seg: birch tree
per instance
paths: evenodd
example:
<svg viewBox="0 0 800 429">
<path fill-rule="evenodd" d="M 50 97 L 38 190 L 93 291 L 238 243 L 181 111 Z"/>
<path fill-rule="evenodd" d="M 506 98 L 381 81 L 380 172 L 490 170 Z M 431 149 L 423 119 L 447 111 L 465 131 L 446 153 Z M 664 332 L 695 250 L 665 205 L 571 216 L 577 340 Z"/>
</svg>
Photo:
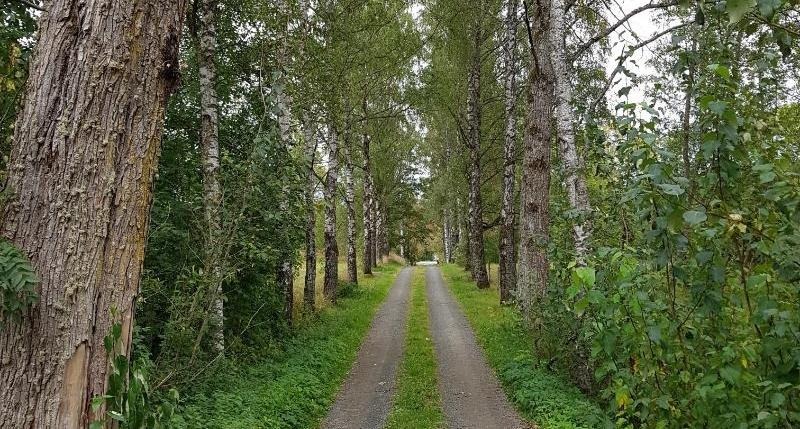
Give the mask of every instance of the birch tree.
<svg viewBox="0 0 800 429">
<path fill-rule="evenodd" d="M 208 279 L 209 297 L 213 344 L 218 353 L 224 350 L 224 303 L 222 285 L 223 280 L 222 229 L 222 194 L 219 177 L 220 165 L 218 97 L 216 88 L 217 80 L 216 64 L 218 7 L 215 0 L 201 0 L 199 7 L 198 61 L 199 65 L 199 81 L 201 101 L 201 112 L 200 116 L 201 128 L 200 136 L 202 149 L 205 222 L 207 228 L 205 248 L 205 271 Z M 205 329 L 201 329 L 199 336 L 201 338 Z"/>
<path fill-rule="evenodd" d="M 21 322 L 6 326 L 0 334 L 0 427 L 17 428 L 36 427 L 73 428 L 86 427 L 95 416 L 89 404 L 94 396 L 105 394 L 110 363 L 102 341 L 116 321 L 121 324 L 122 351 L 128 355 L 149 219 L 153 181 L 158 161 L 166 100 L 179 84 L 178 53 L 187 2 L 146 0 L 135 2 L 52 0 L 39 18 L 38 43 L 31 63 L 25 103 L 17 119 L 6 185 L 10 200 L 2 208 L 1 233 L 28 256 L 38 276 L 38 302 L 27 310 Z"/>
<path fill-rule="evenodd" d="M 325 261 L 324 283 L 323 290 L 326 297 L 330 300 L 335 300 L 338 287 L 338 259 L 339 253 L 338 249 L 336 228 L 337 218 L 336 214 L 339 159 L 338 133 L 335 127 L 331 127 L 327 141 L 328 170 L 326 174 L 326 180 L 324 189 L 325 209 L 324 229 Z"/>
<path fill-rule="evenodd" d="M 576 121 L 574 110 L 572 106 L 573 96 L 573 75 L 566 51 L 566 13 L 564 0 L 552 0 L 550 41 L 552 48 L 551 60 L 555 79 L 555 111 L 558 145 L 562 163 L 564 184 L 572 211 L 575 219 L 572 224 L 575 253 L 579 265 L 583 265 L 590 250 L 591 225 L 588 218 L 591 211 L 587 186 L 583 170 L 583 162 L 578 153 L 576 146 L 574 125 Z"/>
<path fill-rule="evenodd" d="M 513 297 L 513 291 L 516 285 L 515 236 L 515 213 L 514 208 L 515 196 L 514 192 L 516 176 L 516 148 L 517 130 L 516 113 L 517 91 L 516 85 L 517 63 L 517 35 L 519 4 L 518 0 L 506 0 L 505 35 L 503 44 L 505 114 L 505 129 L 503 154 L 504 162 L 502 190 L 501 221 L 499 252 L 499 275 L 500 297 L 501 302 L 510 302 Z"/>
<path fill-rule="evenodd" d="M 484 248 L 483 213 L 481 187 L 482 183 L 481 174 L 481 79 L 482 69 L 483 15 L 482 1 L 475 8 L 475 20 L 470 29 L 471 45 L 471 53 L 468 76 L 467 93 L 467 143 L 469 154 L 469 225 L 470 243 L 469 250 L 470 264 L 472 276 L 479 288 L 489 288 L 488 274 L 486 270 Z"/>
<path fill-rule="evenodd" d="M 351 156 L 349 139 L 346 139 L 342 149 L 344 154 L 345 164 L 345 203 L 347 215 L 347 258 L 346 262 L 348 283 L 358 284 L 357 248 L 356 212 L 355 203 L 355 183 L 353 161 Z"/>
</svg>

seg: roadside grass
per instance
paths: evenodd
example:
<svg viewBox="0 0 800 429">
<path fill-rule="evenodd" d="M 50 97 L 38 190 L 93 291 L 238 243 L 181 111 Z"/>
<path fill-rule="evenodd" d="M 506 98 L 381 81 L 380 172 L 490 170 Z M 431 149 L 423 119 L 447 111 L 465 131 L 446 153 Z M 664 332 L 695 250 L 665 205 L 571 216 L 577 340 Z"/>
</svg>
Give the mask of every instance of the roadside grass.
<svg viewBox="0 0 800 429">
<path fill-rule="evenodd" d="M 375 270 L 375 276 L 363 280 L 356 292 L 339 300 L 337 305 L 328 307 L 320 313 L 318 320 L 310 321 L 298 329 L 295 335 L 287 339 L 283 350 L 255 365 L 245 368 L 237 368 L 234 363 L 197 392 L 186 398 L 175 426 L 190 428 L 316 428 L 325 415 L 354 360 L 363 338 L 378 308 L 385 298 L 400 269 L 399 264 L 388 264 Z"/>
<path fill-rule="evenodd" d="M 393 407 L 386 424 L 386 429 L 432 429 L 445 427 L 437 381 L 437 363 L 429 328 L 429 319 L 424 269 L 417 266 L 414 270 L 411 284 L 412 292 L 404 359 L 401 364 L 397 380 L 397 390 Z"/>
<path fill-rule="evenodd" d="M 443 276 L 470 322 L 490 364 L 499 378 L 511 400 L 526 418 L 534 422 L 542 429 L 591 428 L 602 427 L 603 414 L 599 407 L 566 380 L 540 366 L 532 348 L 532 341 L 517 310 L 499 305 L 499 294 L 495 284 L 491 289 L 479 290 L 464 269 L 455 265 L 443 265 L 441 269 Z"/>
</svg>

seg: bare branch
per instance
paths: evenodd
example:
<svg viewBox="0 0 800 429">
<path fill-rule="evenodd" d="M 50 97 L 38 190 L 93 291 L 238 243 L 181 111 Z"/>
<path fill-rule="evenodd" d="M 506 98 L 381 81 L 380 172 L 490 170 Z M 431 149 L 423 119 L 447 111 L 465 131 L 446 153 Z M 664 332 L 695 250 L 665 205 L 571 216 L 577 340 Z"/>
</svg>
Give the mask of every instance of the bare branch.
<svg viewBox="0 0 800 429">
<path fill-rule="evenodd" d="M 622 52 L 615 68 L 609 76 L 603 89 L 601 92 L 590 105 L 587 111 L 589 115 L 592 115 L 596 109 L 599 102 L 603 100 L 607 92 L 610 88 L 616 75 L 621 71 L 626 60 L 630 58 L 636 51 L 650 44 L 664 36 L 693 23 L 695 21 L 690 21 L 688 22 L 682 23 L 666 29 L 653 35 L 650 38 L 630 47 Z"/>
<path fill-rule="evenodd" d="M 577 48 L 572 57 L 573 61 L 575 59 L 587 51 L 592 45 L 605 38 L 615 31 L 621 26 L 625 24 L 628 20 L 637 15 L 648 10 L 665 8 L 677 5 L 680 3 L 676 0 L 671 0 L 661 3 L 649 3 L 632 10 L 621 18 L 615 23 L 603 31 L 599 33 Z"/>
</svg>

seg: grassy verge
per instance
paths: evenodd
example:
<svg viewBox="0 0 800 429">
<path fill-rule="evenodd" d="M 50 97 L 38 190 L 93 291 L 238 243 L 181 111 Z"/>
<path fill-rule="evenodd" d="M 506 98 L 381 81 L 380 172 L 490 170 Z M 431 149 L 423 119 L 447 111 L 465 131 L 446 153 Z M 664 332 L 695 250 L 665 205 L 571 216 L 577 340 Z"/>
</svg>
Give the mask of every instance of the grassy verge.
<svg viewBox="0 0 800 429">
<path fill-rule="evenodd" d="M 538 365 L 531 347 L 532 341 L 522 323 L 521 317 L 515 309 L 499 305 L 499 296 L 496 288 L 481 290 L 477 289 L 464 270 L 454 265 L 444 265 L 441 270 L 450 288 L 470 322 L 490 364 L 494 369 L 510 398 L 525 417 L 538 424 L 542 429 L 561 428 L 590 428 L 601 427 L 598 418 L 602 414 L 599 408 L 568 382 Z"/>
<path fill-rule="evenodd" d="M 430 429 L 443 427 L 444 419 L 441 407 L 441 400 L 437 384 L 437 364 L 429 329 L 429 322 L 425 284 L 424 269 L 415 267 L 412 280 L 412 293 L 404 360 L 401 365 L 397 381 L 397 391 L 393 408 L 388 418 L 386 429 Z"/>
<path fill-rule="evenodd" d="M 379 305 L 383 302 L 400 266 L 396 263 L 378 269 L 374 277 L 363 280 L 359 292 L 349 297 L 340 299 L 338 305 L 324 309 L 318 320 L 299 329 L 296 335 L 288 339 L 284 351 L 259 364 L 247 368 L 232 369 L 223 373 L 207 388 L 185 400 L 186 405 L 181 414 L 182 426 L 193 428 L 306 428 L 317 427 L 324 416 L 355 357 L 361 342 Z"/>
</svg>

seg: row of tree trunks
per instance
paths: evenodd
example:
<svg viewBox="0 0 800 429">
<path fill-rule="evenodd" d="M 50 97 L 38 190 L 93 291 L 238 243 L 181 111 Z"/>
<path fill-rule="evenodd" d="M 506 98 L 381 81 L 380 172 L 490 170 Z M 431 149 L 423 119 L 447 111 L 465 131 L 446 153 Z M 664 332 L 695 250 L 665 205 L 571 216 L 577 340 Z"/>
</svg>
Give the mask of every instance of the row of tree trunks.
<svg viewBox="0 0 800 429">
<path fill-rule="evenodd" d="M 357 245 L 356 212 L 355 203 L 355 183 L 353 163 L 349 146 L 349 136 L 348 136 L 343 147 L 345 162 L 345 201 L 347 216 L 347 258 L 346 262 L 347 272 L 347 279 L 349 283 L 358 284 Z"/>
<path fill-rule="evenodd" d="M 516 299 L 525 316 L 531 319 L 534 306 L 546 293 L 548 280 L 549 202 L 550 168 L 550 149 L 553 136 L 552 123 L 552 116 L 554 108 L 554 72 L 551 62 L 550 14 L 551 10 L 551 0 L 542 0 L 532 4 L 532 16 L 526 18 L 530 20 L 531 39 L 533 44 L 528 86 L 526 121 L 523 142 L 523 160 L 520 199 L 520 238 L 517 269 L 518 277 Z"/>
<path fill-rule="evenodd" d="M 364 249 L 363 274 L 372 274 L 372 270 L 376 262 L 375 250 L 374 209 L 374 195 L 371 166 L 370 147 L 370 138 L 368 134 L 364 133 L 362 137 L 363 171 L 364 169 L 363 180 L 363 214 L 364 236 Z"/>
<path fill-rule="evenodd" d="M 472 277 L 479 288 L 489 288 L 489 281 L 485 263 L 483 217 L 481 187 L 481 131 L 482 109 L 481 103 L 482 41 L 483 36 L 482 25 L 482 1 L 476 7 L 475 21 L 471 29 L 472 43 L 472 50 L 468 80 L 467 121 L 467 143 L 469 151 L 469 193 L 470 241 L 469 254 Z"/>
<path fill-rule="evenodd" d="M 561 158 L 563 170 L 563 178 L 571 209 L 577 215 L 576 220 L 573 224 L 573 237 L 576 256 L 579 265 L 584 265 L 590 249 L 591 227 L 589 216 L 591 209 L 586 182 L 583 171 L 583 163 L 577 151 L 574 128 L 575 116 L 572 106 L 573 94 L 571 66 L 566 51 L 566 28 L 564 0 L 552 0 L 551 31 L 550 37 L 552 49 L 551 57 L 555 80 L 556 121 L 559 151 Z"/>
<path fill-rule="evenodd" d="M 315 195 L 317 187 L 317 179 L 314 169 L 317 151 L 315 127 L 309 115 L 305 113 L 303 122 L 304 142 L 304 156 L 307 168 L 306 175 L 305 202 L 306 206 L 305 243 L 305 258 L 304 301 L 306 308 L 312 310 L 316 308 L 316 265 L 316 227 L 317 219 L 316 214 Z"/>
<path fill-rule="evenodd" d="M 323 291 L 326 298 L 334 302 L 338 288 L 338 257 L 339 253 L 338 249 L 336 229 L 337 218 L 336 211 L 337 206 L 336 201 L 339 165 L 338 156 L 339 158 L 338 134 L 336 128 L 331 128 L 327 143 L 328 151 L 328 168 L 324 190 L 325 210 L 324 229 L 325 263 L 325 267 Z"/>
<path fill-rule="evenodd" d="M 2 207 L 1 233 L 29 257 L 38 276 L 38 302 L 24 312 L 23 321 L 6 325 L 0 333 L 0 428 L 85 428 L 94 417 L 90 404 L 92 397 L 105 394 L 109 362 L 102 342 L 114 323 L 122 322 L 122 353 L 129 354 L 135 299 L 139 287 L 152 195 L 153 180 L 158 163 L 166 100 L 179 83 L 178 51 L 186 8 L 186 1 L 141 0 L 134 2 L 51 0 L 39 19 L 38 41 L 30 67 L 25 103 L 16 123 L 6 185 L 10 200 Z M 115 321 L 111 308 L 117 309 Z"/>
<path fill-rule="evenodd" d="M 519 0 L 508 0 L 506 6 L 505 29 L 505 39 L 503 45 L 505 113 L 506 117 L 504 143 L 504 164 L 502 188 L 501 222 L 499 252 L 499 286 L 501 303 L 507 303 L 512 301 L 516 285 L 515 214 L 514 206 L 515 198 L 514 190 L 516 177 L 516 146 L 517 132 L 516 109 L 517 85 L 516 81 L 517 65 L 517 37 Z"/>
</svg>

